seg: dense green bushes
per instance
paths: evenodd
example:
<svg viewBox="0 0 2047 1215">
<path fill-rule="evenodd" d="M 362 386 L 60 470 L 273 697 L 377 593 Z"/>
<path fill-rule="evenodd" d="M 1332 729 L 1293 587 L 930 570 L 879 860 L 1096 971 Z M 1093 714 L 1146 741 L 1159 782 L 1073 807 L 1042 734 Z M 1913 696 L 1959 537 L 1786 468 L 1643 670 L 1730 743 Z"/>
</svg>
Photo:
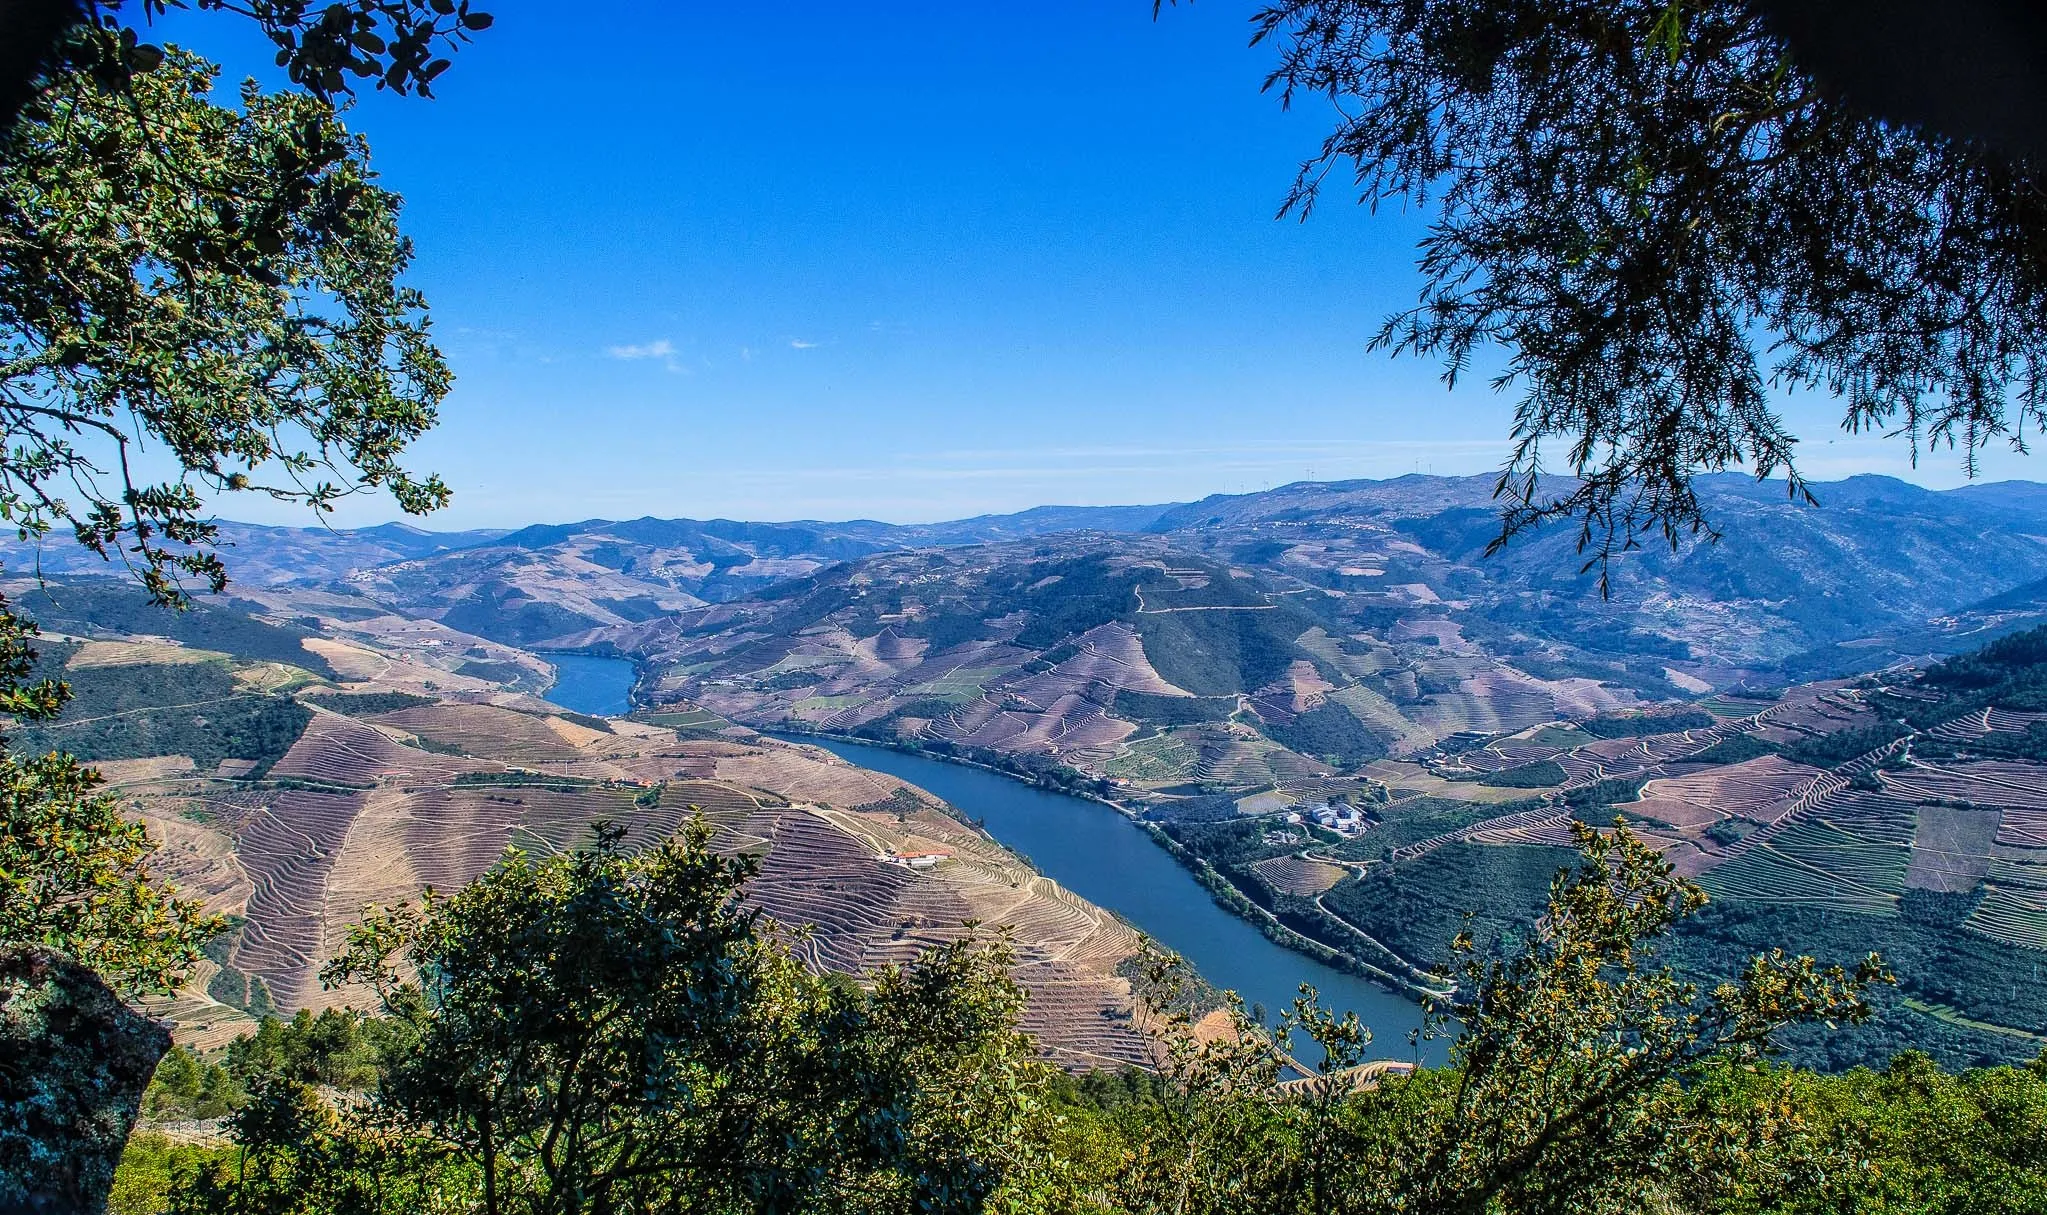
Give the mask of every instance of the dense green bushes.
<svg viewBox="0 0 2047 1215">
<path fill-rule="evenodd" d="M 1910 1055 L 1880 1071 L 1826 1077 L 1770 1064 L 1767 1045 L 1780 1032 L 1863 1018 L 1881 972 L 1834 970 L 1771 956 L 1709 995 L 1667 979 L 1644 950 L 1697 908 L 1696 892 L 1630 837 L 1580 836 L 1587 862 L 1549 894 L 1542 930 L 1485 959 L 1465 944 L 1445 952 L 1462 988 L 1452 1065 L 1369 1085 L 1288 1086 L 1285 1041 L 1235 1010 L 1230 1032 L 1195 1038 L 1185 1030 L 1213 1001 L 1188 1001 L 1186 973 L 1157 957 L 1132 976 L 1160 1033 L 1157 1070 L 1057 1075 L 1015 1029 L 1022 1003 L 1000 946 L 951 946 L 858 979 L 813 977 L 736 897 L 751 861 L 711 855 L 702 830 L 635 858 L 620 853 L 615 831 L 587 852 L 537 861 L 517 856 L 462 892 L 420 908 L 373 912 L 329 979 L 372 981 L 390 1013 L 377 1021 L 339 1012 L 268 1023 L 211 1067 L 179 1055 L 156 1086 L 185 1102 L 239 1084 L 226 1147 L 184 1147 L 147 1133 L 134 1137 L 115 1189 L 117 1215 L 395 1215 L 399 1212 L 710 1212 L 1181 1215 L 1676 1211 L 1734 1215 L 1899 1211 L 2019 1215 L 2047 1200 L 2047 1062 L 1953 1075 Z M 1341 1066 L 1364 1057 L 1363 1027 L 1302 1004 L 1285 1021 Z M 320 1093 L 353 1086 L 367 1095 L 333 1103 Z"/>
<path fill-rule="evenodd" d="M 187 754 L 205 771 L 226 758 L 255 761 L 254 775 L 260 776 L 296 742 L 311 717 L 311 710 L 285 696 L 241 691 L 225 666 L 217 661 L 107 667 L 62 673 L 72 692 L 71 702 L 57 721 L 21 729 L 8 740 L 17 754 L 62 750 L 86 761 Z"/>
<path fill-rule="evenodd" d="M 1287 722 L 1271 722 L 1264 725 L 1264 732 L 1282 745 L 1306 755 L 1326 758 L 1339 766 L 1352 767 L 1368 763 L 1387 754 L 1386 744 L 1371 732 L 1348 710 L 1336 702 L 1329 701 Z"/>
<path fill-rule="evenodd" d="M 1235 696 L 1193 697 L 1166 696 L 1123 689 L 1115 691 L 1109 709 L 1127 720 L 1166 727 L 1227 720 L 1237 710 L 1238 702 Z"/>
<path fill-rule="evenodd" d="M 219 652 L 250 660 L 279 662 L 303 668 L 330 679 L 338 677 L 326 660 L 301 645 L 310 634 L 303 629 L 269 624 L 250 615 L 246 601 L 208 597 L 196 598 L 187 610 L 179 611 L 153 604 L 128 581 L 112 578 L 90 578 L 57 583 L 23 593 L 15 603 L 46 630 L 85 636 L 107 634 L 167 637 L 189 647 Z"/>
<path fill-rule="evenodd" d="M 1522 845 L 1500 846 L 1453 843 L 1435 849 L 1415 860 L 1372 868 L 1363 879 L 1347 880 L 1324 894 L 1324 902 L 1344 919 L 1411 961 L 1427 966 L 1449 961 L 1453 939 L 1465 931 L 1483 948 L 1507 948 L 1524 939 L 1542 910 L 1552 876 L 1572 858 L 1566 849 Z"/>
<path fill-rule="evenodd" d="M 1620 714 L 1596 716 L 1578 723 L 1579 728 L 1594 737 L 1606 739 L 1642 736 L 1710 728 L 1717 720 L 1704 710 L 1686 709 L 1650 713 Z"/>
<path fill-rule="evenodd" d="M 302 698 L 330 711 L 353 716 L 374 716 L 437 703 L 433 698 L 406 693 L 385 691 L 352 693 L 328 692 L 307 695 Z"/>
<path fill-rule="evenodd" d="M 1830 768 L 1846 763 L 1896 740 L 1905 734 L 1905 728 L 1893 722 L 1881 722 L 1869 726 L 1847 729 L 1800 741 L 1780 749 L 1787 759 L 1815 767 Z"/>
<path fill-rule="evenodd" d="M 1478 783 L 1486 786 L 1510 788 L 1550 788 L 1564 783 L 1568 776 L 1564 769 L 1553 760 L 1544 760 L 1486 774 L 1478 779 Z"/>
</svg>

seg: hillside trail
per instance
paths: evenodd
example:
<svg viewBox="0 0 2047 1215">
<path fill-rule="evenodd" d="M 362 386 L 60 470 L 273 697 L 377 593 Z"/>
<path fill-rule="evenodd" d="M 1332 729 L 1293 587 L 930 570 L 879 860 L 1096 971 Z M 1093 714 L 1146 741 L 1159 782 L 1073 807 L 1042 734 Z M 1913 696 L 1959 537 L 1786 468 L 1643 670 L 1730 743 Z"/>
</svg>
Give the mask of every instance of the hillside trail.
<svg viewBox="0 0 2047 1215">
<path fill-rule="evenodd" d="M 1133 588 L 1138 602 L 1137 614 L 1166 614 L 1178 612 L 1211 611 L 1266 611 L 1277 610 L 1280 605 L 1270 603 L 1246 605 L 1194 605 L 1160 608 L 1150 608 L 1145 605 L 1142 586 Z"/>
<path fill-rule="evenodd" d="M 136 714 L 194 708 L 225 703 L 233 699 L 235 694 L 229 696 L 209 698 L 204 700 L 168 705 L 152 705 L 90 717 L 63 719 L 50 724 L 44 729 L 59 729 L 112 720 Z"/>
</svg>

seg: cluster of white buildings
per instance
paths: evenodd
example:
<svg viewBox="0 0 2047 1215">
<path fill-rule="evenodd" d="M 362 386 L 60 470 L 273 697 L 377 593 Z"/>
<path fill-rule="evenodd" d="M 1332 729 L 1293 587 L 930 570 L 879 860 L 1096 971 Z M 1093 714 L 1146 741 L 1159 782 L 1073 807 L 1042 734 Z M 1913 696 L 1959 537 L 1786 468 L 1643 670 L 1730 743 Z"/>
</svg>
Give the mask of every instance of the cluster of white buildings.
<svg viewBox="0 0 2047 1215">
<path fill-rule="evenodd" d="M 1347 803 L 1301 803 L 1290 809 L 1285 820 L 1291 824 L 1310 823 L 1346 835 L 1356 834 L 1365 829 L 1367 822 L 1365 815 Z"/>
<path fill-rule="evenodd" d="M 915 869 L 927 869 L 935 867 L 940 861 L 950 858 L 951 853 L 930 851 L 918 852 L 893 852 L 881 857 L 882 863 L 895 865 Z"/>
</svg>

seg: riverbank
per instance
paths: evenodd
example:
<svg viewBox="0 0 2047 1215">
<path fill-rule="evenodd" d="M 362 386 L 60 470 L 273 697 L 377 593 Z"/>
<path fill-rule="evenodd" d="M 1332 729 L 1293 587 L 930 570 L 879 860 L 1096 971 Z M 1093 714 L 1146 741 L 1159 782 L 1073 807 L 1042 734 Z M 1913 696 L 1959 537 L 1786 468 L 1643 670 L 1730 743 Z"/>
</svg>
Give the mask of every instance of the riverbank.
<svg viewBox="0 0 2047 1215">
<path fill-rule="evenodd" d="M 1255 981 L 1271 1009 L 1289 1006 L 1301 981 L 1309 981 L 1327 998 L 1340 996 L 1381 1026 L 1419 1026 L 1423 1014 L 1417 1000 L 1434 993 L 1297 933 L 1243 896 L 1223 877 L 1167 839 L 1131 806 L 1103 796 L 1048 787 L 1018 779 L 1013 770 L 977 758 L 827 732 L 800 729 L 769 731 L 770 735 L 820 746 L 853 762 L 904 778 L 941 796 L 992 836 L 1062 884 L 1108 909 L 1182 955 L 1219 986 L 1244 988 Z M 1228 952 L 1215 947 L 1217 937 L 1228 936 L 1235 946 Z M 957 796 L 933 786 L 966 782 Z M 1231 927 L 1197 928 L 1211 918 Z M 982 807 L 1006 806 L 1006 814 L 983 812 Z M 1036 799 L 1027 810 L 1011 804 Z M 1231 976 L 1254 970 L 1242 983 Z"/>
</svg>

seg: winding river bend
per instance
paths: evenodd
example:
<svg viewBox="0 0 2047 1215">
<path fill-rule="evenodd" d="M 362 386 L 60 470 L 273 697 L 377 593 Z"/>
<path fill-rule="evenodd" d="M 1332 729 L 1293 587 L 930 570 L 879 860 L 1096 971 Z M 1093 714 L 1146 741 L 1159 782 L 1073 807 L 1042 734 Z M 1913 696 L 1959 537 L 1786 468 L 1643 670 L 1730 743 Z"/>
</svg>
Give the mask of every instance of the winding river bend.
<svg viewBox="0 0 2047 1215">
<path fill-rule="evenodd" d="M 880 747 L 805 736 L 774 735 L 785 740 L 818 746 L 860 766 L 908 780 L 982 821 L 991 836 L 1030 859 L 1039 870 L 1085 898 L 1119 914 L 1153 938 L 1183 955 L 1215 986 L 1235 990 L 1250 1005 L 1262 1005 L 1273 1019 L 1290 1006 L 1301 983 L 1313 984 L 1325 1006 L 1356 1013 L 1377 1035 L 1368 1054 L 1378 1058 L 1410 1059 L 1415 1055 L 1405 1036 L 1422 1021 L 1419 1005 L 1391 991 L 1273 943 L 1246 921 L 1222 909 L 1186 869 L 1121 814 L 1102 804 L 1034 787 L 989 771 Z M 1448 1047 L 1440 1041 L 1421 1044 L 1421 1061 L 1440 1063 Z"/>
<path fill-rule="evenodd" d="M 1156 940 L 1186 957 L 1211 984 L 1236 991 L 1249 1006 L 1262 1006 L 1271 1019 L 1290 1006 L 1301 983 L 1313 984 L 1325 1006 L 1354 1013 L 1376 1033 L 1371 1057 L 1405 1059 L 1414 1056 L 1405 1035 L 1422 1021 L 1419 1006 L 1399 994 L 1273 943 L 1248 922 L 1222 909 L 1185 868 L 1118 812 L 1102 804 L 1034 787 L 994 772 L 880 747 L 806 736 L 775 735 L 788 741 L 817 745 L 853 763 L 912 782 L 981 821 L 993 837 L 1028 858 L 1042 872 L 1096 904 L 1116 912 Z M 627 659 L 551 652 L 558 676 L 544 699 L 573 711 L 597 716 L 629 712 L 635 668 Z M 1421 1044 L 1423 1062 L 1441 1062 L 1447 1048 L 1441 1041 Z"/>
</svg>

